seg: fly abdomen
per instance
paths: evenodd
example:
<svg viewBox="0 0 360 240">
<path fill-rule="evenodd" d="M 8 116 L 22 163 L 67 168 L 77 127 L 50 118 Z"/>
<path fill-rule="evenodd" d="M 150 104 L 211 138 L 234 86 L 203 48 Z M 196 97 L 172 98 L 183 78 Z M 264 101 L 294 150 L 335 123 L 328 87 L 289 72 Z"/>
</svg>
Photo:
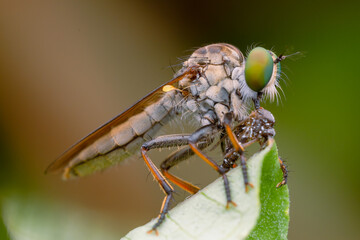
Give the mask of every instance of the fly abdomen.
<svg viewBox="0 0 360 240">
<path fill-rule="evenodd" d="M 163 94 L 163 96 L 157 101 L 144 108 L 141 112 L 131 117 L 126 121 L 114 127 L 107 133 L 83 149 L 71 160 L 67 166 L 67 170 L 64 175 L 65 178 L 87 175 L 99 170 L 109 167 L 108 165 L 113 165 L 136 153 L 141 145 L 147 140 L 152 138 L 160 128 L 163 125 L 170 119 L 174 109 L 179 101 L 179 94 L 175 91 L 171 91 Z"/>
</svg>

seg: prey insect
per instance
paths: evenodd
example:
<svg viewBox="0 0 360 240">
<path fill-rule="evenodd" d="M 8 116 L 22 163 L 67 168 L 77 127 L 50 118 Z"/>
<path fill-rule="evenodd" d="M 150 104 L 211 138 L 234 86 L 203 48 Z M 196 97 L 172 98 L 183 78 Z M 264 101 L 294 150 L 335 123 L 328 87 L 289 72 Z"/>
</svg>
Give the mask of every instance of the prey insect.
<svg viewBox="0 0 360 240">
<path fill-rule="evenodd" d="M 240 162 L 242 169 L 246 192 L 248 190 L 248 186 L 252 186 L 248 180 L 246 164 L 246 160 L 244 154 L 246 148 L 254 143 L 258 142 L 262 149 L 269 145 L 275 135 L 274 125 L 276 120 L 270 112 L 260 107 L 254 111 L 245 119 L 238 124 L 235 128 L 231 129 L 230 126 L 232 118 L 231 113 L 227 113 L 224 118 L 226 131 L 229 137 L 224 140 L 223 151 L 225 155 L 222 166 L 223 168 L 228 170 L 233 167 L 236 161 L 240 158 Z M 286 184 L 288 175 L 287 169 L 280 157 L 279 159 L 280 166 L 283 173 L 283 177 L 282 181 L 278 183 L 276 187 L 280 187 Z"/>
<path fill-rule="evenodd" d="M 162 224 L 169 209 L 174 190 L 169 181 L 177 185 L 188 192 L 193 194 L 199 191 L 198 187 L 176 176 L 169 172 L 170 168 L 193 155 L 197 156 L 209 165 L 223 177 L 227 204 L 237 205 L 232 202 L 230 188 L 226 173 L 235 166 L 236 161 L 240 158 L 246 190 L 252 186 L 247 176 L 246 161 L 244 154 L 245 148 L 255 142 L 259 142 L 262 147 L 271 140 L 275 133 L 273 126 L 275 121 L 271 113 L 260 107 L 260 101 L 268 96 L 272 101 L 278 93 L 280 74 L 280 63 L 286 56 L 277 56 L 272 52 L 260 47 L 252 49 L 246 59 L 240 50 L 230 44 L 220 43 L 210 45 L 197 49 L 183 64 L 182 68 L 175 74 L 174 78 L 159 87 L 122 113 L 87 136 L 71 147 L 49 166 L 46 171 L 63 170 L 63 177 L 66 179 L 84 176 L 110 167 L 139 152 L 150 171 L 159 184 L 166 195 L 163 202 L 157 222 L 149 232 L 155 231 Z M 176 134 L 161 136 L 157 136 L 158 130 L 170 120 L 176 118 L 180 118 L 187 113 L 191 113 L 190 119 L 198 125 L 198 130 L 190 134 Z M 160 171 L 148 156 L 148 151 L 152 149 L 175 147 L 184 146 L 168 157 L 160 166 Z M 221 134 L 221 147 L 224 154 L 223 163 L 219 165 L 216 161 L 206 155 L 205 149 L 214 142 L 214 136 L 217 132 Z M 286 185 L 287 175 L 286 168 L 280 159 L 284 178 L 277 186 Z M 255 110 L 248 114 L 253 102 Z"/>
</svg>

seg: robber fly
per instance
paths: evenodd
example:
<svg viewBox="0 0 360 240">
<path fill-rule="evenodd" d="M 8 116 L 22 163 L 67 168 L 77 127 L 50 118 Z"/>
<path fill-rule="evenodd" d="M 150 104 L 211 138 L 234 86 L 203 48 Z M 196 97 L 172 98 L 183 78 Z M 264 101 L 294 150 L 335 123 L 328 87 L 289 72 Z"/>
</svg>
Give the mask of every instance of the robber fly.
<svg viewBox="0 0 360 240">
<path fill-rule="evenodd" d="M 275 134 L 273 127 L 275 121 L 271 113 L 260 107 L 260 101 L 267 97 L 273 100 L 278 93 L 280 74 L 280 62 L 287 57 L 282 55 L 278 57 L 271 51 L 260 47 L 253 48 L 246 59 L 240 50 L 230 44 L 220 43 L 199 48 L 184 62 L 182 67 L 172 79 L 150 93 L 131 107 L 72 146 L 48 167 L 47 171 L 63 170 L 63 178 L 68 179 L 88 175 L 116 164 L 140 151 L 142 157 L 153 176 L 158 182 L 166 195 L 163 202 L 158 220 L 149 232 L 155 231 L 161 225 L 169 208 L 169 204 L 174 191 L 168 180 L 192 194 L 200 191 L 198 187 L 170 173 L 170 168 L 195 154 L 207 163 L 223 177 L 227 201 L 227 205 L 232 204 L 229 183 L 225 173 L 234 166 L 236 161 L 240 158 L 246 190 L 253 185 L 248 180 L 245 158 L 243 154 L 244 148 L 257 141 L 262 145 L 268 142 Z M 191 134 L 177 134 L 154 137 L 157 131 L 170 120 L 186 112 L 192 112 L 191 119 L 199 124 L 199 129 Z M 221 145 L 224 155 L 223 163 L 219 165 L 204 153 L 204 149 L 214 142 L 214 136 L 217 132 L 221 134 Z M 161 165 L 159 170 L 149 157 L 147 152 L 152 149 L 174 147 L 184 146 L 168 157 Z M 284 174 L 284 180 L 277 185 L 286 184 L 286 168 L 281 164 Z M 249 114 L 252 102 L 256 110 Z"/>
</svg>

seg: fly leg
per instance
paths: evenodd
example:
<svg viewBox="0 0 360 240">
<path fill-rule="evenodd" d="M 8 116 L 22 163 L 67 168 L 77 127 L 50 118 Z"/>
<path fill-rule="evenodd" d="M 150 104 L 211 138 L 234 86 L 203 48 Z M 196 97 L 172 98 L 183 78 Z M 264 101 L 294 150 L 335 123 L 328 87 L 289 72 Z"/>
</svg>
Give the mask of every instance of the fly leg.
<svg viewBox="0 0 360 240">
<path fill-rule="evenodd" d="M 281 169 L 283 173 L 283 180 L 276 185 L 277 189 L 278 188 L 282 186 L 287 184 L 288 172 L 287 168 L 282 159 L 279 156 L 278 161 L 279 159 Z"/>
<path fill-rule="evenodd" d="M 194 153 L 206 159 L 205 161 L 218 170 L 219 173 L 223 175 L 228 203 L 232 203 L 230 196 L 230 192 L 228 180 L 225 174 L 229 169 L 224 169 L 219 166 L 212 160 L 203 155 L 198 154 L 201 153 L 201 149 L 205 147 L 209 144 L 211 144 L 212 138 L 211 136 L 216 128 L 214 125 L 209 125 L 201 128 L 191 135 L 180 134 L 176 135 L 169 135 L 161 136 L 144 143 L 141 148 L 142 157 L 154 177 L 158 182 L 166 195 L 163 202 L 158 220 L 149 232 L 155 231 L 157 234 L 157 229 L 165 219 L 165 216 L 169 209 L 170 201 L 173 197 L 174 190 L 170 184 L 148 156 L 147 153 L 150 149 L 180 146 L 189 144 Z M 173 176 L 167 172 L 167 176 L 170 176 L 169 180 L 172 180 L 181 187 L 187 188 L 191 191 L 195 192 L 199 190 L 197 187 L 181 179 Z M 187 157 L 186 149 L 185 151 L 176 152 L 175 155 L 185 158 Z M 195 144 L 199 143 L 199 147 Z M 187 154 L 193 154 L 192 152 Z M 172 156 L 170 156 L 171 160 Z"/>
<path fill-rule="evenodd" d="M 189 135 L 168 135 L 166 136 L 161 136 L 159 137 L 144 143 L 141 148 L 141 153 L 144 160 L 149 169 L 154 177 L 158 182 L 166 195 L 161 206 L 160 215 L 157 221 L 149 232 L 150 234 L 153 230 L 158 235 L 157 229 L 165 219 L 165 216 L 168 211 L 171 198 L 172 200 L 174 189 L 165 178 L 163 175 L 148 156 L 147 153 L 150 149 L 159 148 L 169 147 L 183 145 L 187 144 L 188 142 Z"/>
<path fill-rule="evenodd" d="M 164 161 L 162 163 L 160 167 L 162 172 L 164 176 L 172 182 L 191 194 L 194 194 L 199 191 L 198 187 L 170 173 L 169 172 L 170 168 L 187 159 L 195 154 L 188 146 L 185 147 L 173 153 Z M 211 144 L 213 139 L 209 139 L 211 140 L 207 142 L 200 143 L 199 148 L 202 149 L 206 147 Z"/>
<path fill-rule="evenodd" d="M 283 176 L 283 180 L 276 185 L 277 188 L 282 187 L 282 186 L 287 184 L 288 172 L 287 168 L 285 164 L 281 158 L 279 156 L 278 158 L 278 162 L 279 160 L 281 171 L 282 169 Z M 267 145 L 269 145 L 274 141 L 273 138 L 269 138 L 266 142 Z"/>
<path fill-rule="evenodd" d="M 245 190 L 247 193 L 249 189 L 249 185 L 252 189 L 254 187 L 253 184 L 249 183 L 246 163 L 246 159 L 244 155 L 245 148 L 244 147 L 238 140 L 235 134 L 232 130 L 230 125 L 232 121 L 232 113 L 231 112 L 227 113 L 226 113 L 224 117 L 225 129 L 230 141 L 233 146 L 235 150 L 240 156 L 240 164 L 241 164 L 244 181 L 245 186 Z"/>
<path fill-rule="evenodd" d="M 197 146 L 197 142 L 198 143 L 203 139 L 209 138 L 214 132 L 215 126 L 211 125 L 210 125 L 203 127 L 198 130 L 189 137 L 189 145 L 193 152 L 208 164 L 219 173 L 223 177 L 227 202 L 226 208 L 227 207 L 228 208 L 231 204 L 235 206 L 237 205 L 231 200 L 231 197 L 229 183 L 226 173 L 229 169 L 230 168 L 224 168 L 216 163 L 216 162 L 207 156 L 201 151 L 200 147 Z"/>
</svg>

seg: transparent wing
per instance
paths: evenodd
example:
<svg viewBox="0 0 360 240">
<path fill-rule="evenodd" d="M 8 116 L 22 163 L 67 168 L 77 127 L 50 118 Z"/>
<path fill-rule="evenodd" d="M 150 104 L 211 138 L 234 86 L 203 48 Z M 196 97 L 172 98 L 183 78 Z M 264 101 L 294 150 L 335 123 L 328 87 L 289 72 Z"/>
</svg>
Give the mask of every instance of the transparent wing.
<svg viewBox="0 0 360 240">
<path fill-rule="evenodd" d="M 143 112 L 145 108 L 157 102 L 164 94 L 163 87 L 167 85 L 171 85 L 175 84 L 182 79 L 186 77 L 192 79 L 197 75 L 197 70 L 193 68 L 189 68 L 182 73 L 171 80 L 165 83 L 154 90 L 146 96 L 137 102 L 132 106 L 117 116 L 94 131 L 88 135 L 72 146 L 67 150 L 52 163 L 48 167 L 45 171 L 45 173 L 73 167 L 71 164 L 75 157 L 85 149 L 91 147 L 98 139 L 102 138 L 108 134 L 115 128 L 120 125 L 125 123 L 132 117 Z M 128 152 L 127 154 L 120 154 L 123 159 L 130 156 Z M 97 153 L 93 158 L 95 158 L 108 153 L 102 154 Z M 100 167 L 103 169 L 108 167 L 106 163 L 103 161 L 104 166 Z M 92 159 L 92 158 L 89 158 L 85 160 L 88 161 Z M 108 143 L 104 142 L 105 146 Z M 94 171 L 98 171 L 95 168 Z M 101 157 L 99 160 L 101 161 Z"/>
</svg>

